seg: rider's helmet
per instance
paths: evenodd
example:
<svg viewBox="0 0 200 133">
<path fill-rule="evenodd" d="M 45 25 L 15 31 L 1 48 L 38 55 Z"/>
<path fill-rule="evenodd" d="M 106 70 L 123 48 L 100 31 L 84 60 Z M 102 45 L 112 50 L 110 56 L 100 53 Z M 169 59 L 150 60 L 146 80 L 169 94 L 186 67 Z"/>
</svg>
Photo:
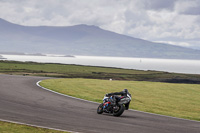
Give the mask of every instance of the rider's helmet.
<svg viewBox="0 0 200 133">
<path fill-rule="evenodd" d="M 128 89 L 124 89 L 123 92 L 128 93 Z"/>
</svg>

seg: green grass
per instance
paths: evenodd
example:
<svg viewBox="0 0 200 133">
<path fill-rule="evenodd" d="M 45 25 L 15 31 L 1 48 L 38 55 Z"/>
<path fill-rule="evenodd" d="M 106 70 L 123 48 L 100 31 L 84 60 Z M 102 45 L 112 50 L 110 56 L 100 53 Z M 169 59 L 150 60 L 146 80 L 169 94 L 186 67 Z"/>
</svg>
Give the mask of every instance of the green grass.
<svg viewBox="0 0 200 133">
<path fill-rule="evenodd" d="M 53 64 L 36 63 L 32 62 L 26 62 L 6 61 L 0 61 L 0 73 L 11 74 L 25 75 L 44 76 L 52 77 L 71 78 L 80 78 L 101 79 L 110 79 L 110 78 L 118 80 L 126 80 L 143 81 L 147 81 L 168 82 L 172 82 L 191 83 L 200 83 L 200 75 L 184 74 L 171 73 L 155 71 L 145 71 L 129 69 L 121 69 L 117 68 L 99 67 L 85 66 L 75 65 Z"/>
<path fill-rule="evenodd" d="M 170 82 L 193 83 L 200 83 L 200 75 L 171 73 L 155 71 L 145 71 L 133 70 L 114 68 L 100 67 L 84 66 L 75 65 L 53 64 L 49 64 L 29 62 L 4 61 L 0 61 L 0 73 L 9 74 L 41 76 L 70 78 L 68 79 L 57 79 L 45 80 L 41 82 L 41 85 L 58 92 L 85 99 L 92 101 L 101 102 L 104 94 L 111 92 L 120 91 L 125 88 L 129 89 L 133 97 L 130 107 L 134 109 L 154 113 L 166 115 L 200 121 L 200 85 L 196 84 L 179 84 L 159 83 L 162 82 Z M 21 125 L 4 122 L 0 122 L 0 132 L 5 133 L 20 133 L 24 132 L 29 133 L 37 133 L 35 132 L 44 133 L 42 132 L 48 133 L 61 132 L 45 129 Z M 110 78 L 116 79 L 112 81 L 109 81 Z M 156 82 L 145 82 L 147 81 L 158 81 Z M 108 79 L 106 80 L 97 80 L 99 79 Z M 70 79 L 75 78 L 77 79 Z M 81 79 L 86 78 L 88 79 Z"/>
<path fill-rule="evenodd" d="M 190 84 L 181 84 L 163 83 L 157 82 L 135 81 L 119 81 L 115 80 L 111 81 L 107 80 L 91 79 L 83 79 L 77 78 L 79 79 L 52 79 L 44 80 L 39 84 L 52 90 L 65 94 L 84 99 L 97 102 L 102 102 L 102 99 L 105 94 L 111 92 L 120 91 L 124 89 L 124 88 L 128 88 L 133 97 L 130 107 L 132 109 L 165 115 L 182 118 L 200 121 L 200 85 Z"/>
<path fill-rule="evenodd" d="M 23 125 L 11 123 L 5 122 L 0 121 L 0 133 L 65 133 L 67 132 L 53 130 L 42 128 L 35 127 Z"/>
</svg>

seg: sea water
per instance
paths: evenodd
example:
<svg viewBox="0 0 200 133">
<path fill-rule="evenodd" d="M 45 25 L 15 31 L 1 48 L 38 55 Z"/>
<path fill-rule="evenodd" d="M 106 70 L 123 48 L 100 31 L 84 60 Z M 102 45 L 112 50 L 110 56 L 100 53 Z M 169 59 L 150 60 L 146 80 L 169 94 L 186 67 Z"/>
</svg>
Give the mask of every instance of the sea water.
<svg viewBox="0 0 200 133">
<path fill-rule="evenodd" d="M 57 55 L 38 56 L 24 55 L 2 55 L 6 60 L 23 61 L 30 61 L 44 63 L 52 63 L 71 64 L 84 65 L 95 66 L 112 67 L 129 69 L 146 70 L 152 70 L 169 72 L 182 73 L 196 74 L 200 74 L 200 60 L 190 60 L 170 59 L 164 59 L 144 58 L 139 58 L 119 57 L 110 57 L 90 56 L 83 56 L 65 57 Z"/>
</svg>

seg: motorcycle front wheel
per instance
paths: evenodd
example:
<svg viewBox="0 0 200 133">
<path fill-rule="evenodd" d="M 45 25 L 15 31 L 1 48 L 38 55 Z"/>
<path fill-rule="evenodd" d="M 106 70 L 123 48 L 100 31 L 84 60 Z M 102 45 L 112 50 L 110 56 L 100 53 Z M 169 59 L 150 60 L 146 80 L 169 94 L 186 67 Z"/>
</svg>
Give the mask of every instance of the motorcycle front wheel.
<svg viewBox="0 0 200 133">
<path fill-rule="evenodd" d="M 100 114 L 104 113 L 103 112 L 103 103 L 99 105 L 97 109 L 97 113 Z"/>
<path fill-rule="evenodd" d="M 114 107 L 113 114 L 113 116 L 120 116 L 124 111 L 124 106 L 122 105 L 118 105 L 120 104 L 116 105 L 116 107 Z"/>
</svg>

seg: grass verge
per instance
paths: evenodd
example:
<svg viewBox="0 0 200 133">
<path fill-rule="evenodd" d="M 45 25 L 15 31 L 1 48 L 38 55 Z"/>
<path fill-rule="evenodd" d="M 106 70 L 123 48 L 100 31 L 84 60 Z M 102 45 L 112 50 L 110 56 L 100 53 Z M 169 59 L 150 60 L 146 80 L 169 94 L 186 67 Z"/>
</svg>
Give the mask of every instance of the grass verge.
<svg viewBox="0 0 200 133">
<path fill-rule="evenodd" d="M 29 126 L 18 124 L 11 123 L 7 122 L 0 121 L 0 133 L 66 133 L 68 132 L 54 130 L 42 128 L 35 127 Z"/>
<path fill-rule="evenodd" d="M 27 62 L 5 61 L 0 61 L 0 73 L 9 74 L 40 76 L 56 77 L 65 78 L 80 78 L 101 79 L 109 79 L 111 78 L 117 80 L 122 80 L 143 81 L 150 81 L 161 82 L 182 83 L 191 83 L 200 84 L 200 75 L 188 74 L 169 73 L 165 72 L 155 71 L 145 71 L 129 69 L 112 68 L 104 67 L 100 67 L 84 66 L 76 65 L 54 64 L 49 64 L 41 63 Z"/>
<path fill-rule="evenodd" d="M 82 79 L 79 78 L 75 79 L 52 79 L 44 80 L 39 84 L 42 86 L 55 91 L 72 96 L 92 101 L 98 102 L 102 102 L 102 99 L 105 94 L 111 92 L 120 91 L 125 88 L 128 88 L 133 97 L 130 107 L 132 109 L 165 115 L 182 118 L 200 121 L 200 85 L 194 84 L 182 84 L 162 83 L 158 82 L 136 81 L 119 81 L 115 80 L 109 81 L 110 80 L 88 79 Z"/>
</svg>

